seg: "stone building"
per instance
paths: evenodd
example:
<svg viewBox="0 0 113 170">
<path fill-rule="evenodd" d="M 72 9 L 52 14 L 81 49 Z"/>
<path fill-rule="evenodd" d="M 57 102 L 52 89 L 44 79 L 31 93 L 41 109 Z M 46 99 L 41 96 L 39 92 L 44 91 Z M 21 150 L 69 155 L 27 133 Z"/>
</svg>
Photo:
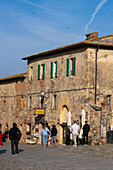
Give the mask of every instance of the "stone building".
<svg viewBox="0 0 113 170">
<path fill-rule="evenodd" d="M 91 129 L 90 131 L 90 135 L 92 138 L 92 144 L 97 143 L 102 143 L 106 142 L 106 133 L 111 127 L 113 123 L 112 118 L 113 114 L 112 113 L 113 104 L 112 100 L 113 96 L 113 89 L 112 84 L 113 78 L 112 74 L 113 70 L 112 63 L 113 65 L 113 34 L 108 36 L 98 37 L 98 32 L 94 32 L 86 35 L 86 40 L 84 41 L 68 45 L 47 51 L 36 54 L 22 58 L 27 61 L 27 74 L 25 79 L 26 83 L 26 89 L 24 92 L 26 100 L 24 110 L 24 115 L 22 127 L 26 128 L 25 129 L 25 133 L 28 131 L 35 132 L 38 127 L 40 133 L 41 126 L 40 121 L 43 116 L 35 114 L 35 108 L 45 108 L 45 113 L 43 119 L 45 119 L 50 125 L 55 124 L 58 130 L 58 134 L 57 136 L 59 143 L 65 143 L 65 132 L 68 119 L 68 113 L 71 113 L 71 124 L 76 118 L 81 128 L 81 114 L 84 109 L 86 114 L 85 116 Z M 3 119 L 4 116 L 2 113 L 3 107 L 3 103 L 0 112 Z M 5 85 L 5 92 L 9 84 Z M 0 89 L 3 88 L 1 82 L 0 84 Z M 0 97 L 2 101 L 2 94 Z M 20 116 L 17 118 L 21 118 Z M 16 109 L 15 114 L 16 116 Z"/>
<path fill-rule="evenodd" d="M 106 132 L 110 127 L 112 123 L 112 84 L 112 66 L 113 58 L 112 60 L 113 50 L 113 35 L 106 36 L 102 37 L 98 37 L 98 32 L 94 32 L 86 35 L 86 40 L 81 42 L 65 46 L 51 50 L 29 56 L 22 59 L 24 60 L 28 60 L 27 73 L 27 98 L 28 104 L 27 111 L 33 118 L 37 117 L 34 114 L 34 108 L 38 108 L 43 107 L 46 109 L 45 118 L 50 125 L 54 123 L 57 127 L 58 131 L 58 139 L 60 143 L 65 143 L 65 130 L 67 123 L 67 115 L 70 110 L 72 117 L 72 122 L 76 118 L 81 126 L 81 113 L 83 108 L 86 113 L 86 118 L 90 124 L 91 130 L 90 134 L 92 137 L 93 143 L 101 142 L 105 142 L 106 138 Z M 45 95 L 41 96 L 40 91 L 44 91 Z"/>
<path fill-rule="evenodd" d="M 25 133 L 26 129 L 25 125 L 26 107 L 26 73 L 23 73 L 19 74 L 3 78 L 0 79 L 0 128 L 1 128 L 3 133 L 7 133 L 12 126 L 12 123 L 15 122 L 16 122 L 18 126 L 23 133 L 22 138 L 23 141 L 25 141 Z"/>
</svg>

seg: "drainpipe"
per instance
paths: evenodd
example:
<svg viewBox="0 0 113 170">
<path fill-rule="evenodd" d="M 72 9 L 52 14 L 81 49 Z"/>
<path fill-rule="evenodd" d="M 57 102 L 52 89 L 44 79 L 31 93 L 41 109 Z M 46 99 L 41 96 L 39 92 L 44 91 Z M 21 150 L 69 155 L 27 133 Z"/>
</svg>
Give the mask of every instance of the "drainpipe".
<svg viewBox="0 0 113 170">
<path fill-rule="evenodd" d="M 99 45 L 96 50 L 95 59 L 95 103 L 96 105 L 97 92 L 97 53 L 99 49 Z"/>
</svg>

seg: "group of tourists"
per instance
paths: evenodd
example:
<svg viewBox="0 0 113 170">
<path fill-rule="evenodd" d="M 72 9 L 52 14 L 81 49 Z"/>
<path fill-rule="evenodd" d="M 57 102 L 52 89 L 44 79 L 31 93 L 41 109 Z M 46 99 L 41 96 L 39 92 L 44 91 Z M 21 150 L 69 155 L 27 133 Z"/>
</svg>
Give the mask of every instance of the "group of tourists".
<svg viewBox="0 0 113 170">
<path fill-rule="evenodd" d="M 78 146 L 78 142 L 79 136 L 78 137 L 80 130 L 79 124 L 78 126 L 76 119 L 75 121 L 74 119 L 74 123 L 71 127 L 70 129 L 70 126 L 67 127 L 66 132 L 66 145 L 70 145 L 70 134 L 72 133 L 73 138 L 74 142 L 74 145 L 72 146 L 77 147 Z M 83 145 L 86 145 L 84 144 L 88 145 L 88 134 L 90 130 L 90 126 L 88 125 L 87 121 L 85 121 L 85 125 L 83 127 Z"/>
<path fill-rule="evenodd" d="M 40 134 L 42 137 L 42 141 L 43 147 L 47 147 L 48 145 L 48 139 L 50 135 L 51 137 L 52 142 L 51 140 L 52 147 L 54 142 L 55 146 L 56 144 L 57 130 L 55 125 L 52 125 L 52 129 L 50 131 L 50 126 L 49 128 L 48 124 L 43 124 Z M 78 146 L 79 140 L 79 135 L 80 129 L 79 125 L 78 125 L 76 120 L 75 120 L 73 125 L 70 127 L 71 126 L 67 126 L 66 133 L 66 145 L 70 145 L 70 138 L 71 132 L 73 137 L 74 142 L 73 146 L 76 147 Z M 85 125 L 83 127 L 83 139 L 82 144 L 85 145 L 85 144 L 88 145 L 88 134 L 90 130 L 90 126 L 88 125 L 87 121 L 85 121 Z"/>
<path fill-rule="evenodd" d="M 48 145 L 48 141 L 50 135 L 51 138 L 51 144 L 53 147 L 53 144 L 56 145 L 57 135 L 57 129 L 55 125 L 53 123 L 51 130 L 50 127 L 46 121 L 46 124 L 42 124 L 42 128 L 40 134 L 41 137 L 42 135 L 42 145 L 43 147 L 47 147 Z M 13 123 L 13 127 L 10 129 L 9 134 L 9 140 L 11 140 L 11 150 L 12 156 L 17 155 L 18 153 L 18 147 L 19 141 L 22 135 L 21 132 L 17 126 L 16 123 Z M 66 133 L 66 145 L 70 145 L 70 134 L 72 134 L 74 142 L 73 146 L 76 147 L 78 146 L 78 138 L 80 137 L 78 137 L 80 130 L 79 125 L 78 125 L 76 120 L 75 120 L 73 125 L 70 127 L 71 126 L 67 126 Z M 90 130 L 90 126 L 88 125 L 87 121 L 85 121 L 85 125 L 83 127 L 83 146 L 84 144 L 88 144 L 88 134 Z M 3 136 L 1 130 L 0 132 L 0 145 L 3 145 L 2 140 Z M 86 143 L 85 142 L 86 140 Z"/>
</svg>

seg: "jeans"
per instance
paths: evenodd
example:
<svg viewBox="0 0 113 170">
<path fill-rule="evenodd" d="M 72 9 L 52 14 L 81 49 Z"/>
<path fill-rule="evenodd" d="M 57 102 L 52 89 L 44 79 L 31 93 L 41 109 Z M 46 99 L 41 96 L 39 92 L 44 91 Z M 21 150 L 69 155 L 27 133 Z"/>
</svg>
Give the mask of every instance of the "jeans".
<svg viewBox="0 0 113 170">
<path fill-rule="evenodd" d="M 48 137 L 48 135 L 42 135 L 42 137 L 43 145 L 47 145 Z"/>
<path fill-rule="evenodd" d="M 56 136 L 52 136 L 52 146 L 53 144 L 53 140 L 55 143 L 56 146 Z"/>
<path fill-rule="evenodd" d="M 16 138 L 15 140 L 11 140 L 11 150 L 13 155 L 16 154 L 18 154 L 18 140 Z M 14 149 L 15 146 L 15 151 Z"/>
</svg>

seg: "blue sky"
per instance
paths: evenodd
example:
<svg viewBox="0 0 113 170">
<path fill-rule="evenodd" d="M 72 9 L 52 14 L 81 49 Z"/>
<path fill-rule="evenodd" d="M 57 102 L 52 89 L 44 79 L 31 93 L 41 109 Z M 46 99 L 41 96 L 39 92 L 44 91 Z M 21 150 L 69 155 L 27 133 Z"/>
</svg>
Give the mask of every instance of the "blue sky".
<svg viewBox="0 0 113 170">
<path fill-rule="evenodd" d="M 113 33 L 113 0 L 0 0 L 0 56 L 1 60 L 0 65 L 0 78 L 12 75 L 21 73 L 26 72 L 27 68 L 27 62 L 22 60 L 22 57 L 28 56 L 32 54 L 38 53 L 43 51 L 51 49 L 65 45 L 81 41 L 85 39 L 85 33 L 95 32 L 95 31 L 99 32 L 99 36 L 109 35 Z"/>
</svg>

